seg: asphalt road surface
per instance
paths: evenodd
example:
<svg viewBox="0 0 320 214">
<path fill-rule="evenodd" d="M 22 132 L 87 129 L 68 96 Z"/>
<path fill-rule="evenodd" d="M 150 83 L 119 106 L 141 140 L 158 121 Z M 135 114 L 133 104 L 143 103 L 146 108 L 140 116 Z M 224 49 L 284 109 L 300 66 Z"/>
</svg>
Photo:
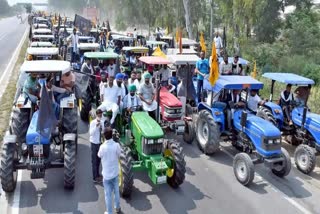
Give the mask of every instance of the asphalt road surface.
<svg viewBox="0 0 320 214">
<path fill-rule="evenodd" d="M 266 168 L 261 165 L 256 166 L 256 173 L 254 183 L 248 189 L 237 182 L 233 174 L 232 163 L 233 157 L 238 151 L 226 143 L 222 143 L 221 151 L 210 157 L 200 153 L 195 141 L 192 145 L 182 144 L 184 151 L 187 168 L 185 181 L 177 191 L 165 184 L 157 186 L 153 186 L 146 173 L 141 172 L 135 173 L 134 188 L 131 199 L 121 199 L 121 205 L 123 213 L 203 213 L 231 214 L 264 213 L 320 213 L 320 206 L 318 202 L 320 197 L 320 172 L 319 168 L 310 176 L 303 175 L 294 168 L 286 179 L 281 179 L 275 176 Z M 105 209 L 103 186 L 93 184 L 91 174 L 90 146 L 88 142 L 88 124 L 79 121 L 79 143 L 77 161 L 76 184 L 74 191 L 66 191 L 63 187 L 63 169 L 53 169 L 47 170 L 45 179 L 30 180 L 30 172 L 22 171 L 20 181 L 14 194 L 6 195 L 6 201 L 8 201 L 8 208 L 7 213 L 98 213 L 104 213 Z M 182 142 L 181 138 L 176 138 Z"/>
<path fill-rule="evenodd" d="M 0 20 L 0 76 L 4 72 L 9 62 L 23 35 L 27 27 L 27 23 L 26 21 L 22 24 L 20 24 L 20 21 L 16 16 L 8 18 L 4 18 Z M 23 16 L 24 19 L 27 16 Z"/>
</svg>

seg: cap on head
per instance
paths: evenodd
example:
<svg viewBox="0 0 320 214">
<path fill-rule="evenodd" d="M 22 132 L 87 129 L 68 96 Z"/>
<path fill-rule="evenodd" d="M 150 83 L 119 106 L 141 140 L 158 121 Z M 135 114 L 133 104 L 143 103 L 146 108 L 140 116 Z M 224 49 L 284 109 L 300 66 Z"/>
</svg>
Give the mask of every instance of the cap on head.
<svg viewBox="0 0 320 214">
<path fill-rule="evenodd" d="M 144 74 L 144 78 L 146 79 L 150 79 L 151 78 L 151 74 L 147 72 L 147 73 Z"/>
<path fill-rule="evenodd" d="M 125 76 L 121 73 L 117 73 L 115 77 L 116 80 L 123 79 L 124 77 Z"/>
<path fill-rule="evenodd" d="M 129 86 L 129 91 L 134 91 L 135 93 L 136 89 L 136 85 L 132 84 Z"/>
</svg>

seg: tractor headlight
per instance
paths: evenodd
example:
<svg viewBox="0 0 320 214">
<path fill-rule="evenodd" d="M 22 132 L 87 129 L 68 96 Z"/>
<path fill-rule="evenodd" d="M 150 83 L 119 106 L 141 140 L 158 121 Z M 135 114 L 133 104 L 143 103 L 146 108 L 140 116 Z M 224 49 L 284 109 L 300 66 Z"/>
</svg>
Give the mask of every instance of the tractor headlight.
<svg viewBox="0 0 320 214">
<path fill-rule="evenodd" d="M 263 142 L 266 142 L 264 143 L 268 145 L 279 144 L 281 143 L 281 139 L 279 138 L 277 139 L 267 139 Z"/>
<path fill-rule="evenodd" d="M 274 142 L 276 144 L 280 144 L 281 143 L 281 139 L 279 138 L 280 139 L 275 139 Z"/>
<path fill-rule="evenodd" d="M 268 144 L 270 145 L 273 144 L 273 140 L 268 140 L 267 143 Z"/>
</svg>

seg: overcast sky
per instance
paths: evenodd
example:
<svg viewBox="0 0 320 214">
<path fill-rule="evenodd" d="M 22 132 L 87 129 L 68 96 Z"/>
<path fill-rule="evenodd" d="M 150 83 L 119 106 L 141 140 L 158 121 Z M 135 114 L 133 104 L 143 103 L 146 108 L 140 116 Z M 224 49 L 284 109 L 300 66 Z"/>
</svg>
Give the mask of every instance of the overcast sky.
<svg viewBox="0 0 320 214">
<path fill-rule="evenodd" d="M 46 3 L 49 1 L 45 0 L 7 0 L 8 4 L 12 6 L 13 5 L 17 3 Z"/>
</svg>

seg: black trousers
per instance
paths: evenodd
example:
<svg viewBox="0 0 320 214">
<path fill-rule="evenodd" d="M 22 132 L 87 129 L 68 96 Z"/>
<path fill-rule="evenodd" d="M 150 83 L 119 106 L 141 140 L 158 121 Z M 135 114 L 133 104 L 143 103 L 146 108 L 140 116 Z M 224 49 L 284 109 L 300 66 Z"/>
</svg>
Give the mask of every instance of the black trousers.
<svg viewBox="0 0 320 214">
<path fill-rule="evenodd" d="M 98 152 L 101 144 L 97 144 L 91 143 L 91 157 L 92 167 L 93 179 L 97 179 L 95 178 L 99 177 L 99 171 L 101 160 L 98 156 Z"/>
</svg>

